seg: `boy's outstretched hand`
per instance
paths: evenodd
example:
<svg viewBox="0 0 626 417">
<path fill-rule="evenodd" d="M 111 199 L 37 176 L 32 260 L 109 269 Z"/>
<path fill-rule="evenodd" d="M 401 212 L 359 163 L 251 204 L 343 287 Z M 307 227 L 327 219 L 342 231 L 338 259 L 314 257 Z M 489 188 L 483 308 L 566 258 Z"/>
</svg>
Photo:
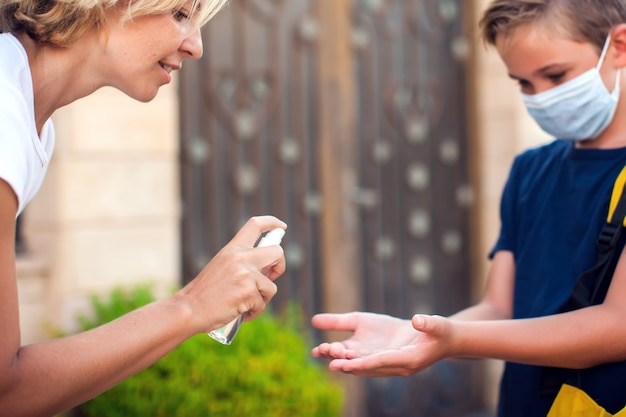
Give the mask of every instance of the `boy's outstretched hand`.
<svg viewBox="0 0 626 417">
<path fill-rule="evenodd" d="M 444 317 L 423 315 L 415 315 L 411 322 L 386 315 L 360 312 L 342 314 L 316 314 L 312 319 L 313 326 L 321 330 L 330 331 L 348 331 L 354 333 L 347 339 L 339 342 L 323 343 L 312 349 L 312 356 L 330 359 L 329 370 L 360 376 L 374 377 L 407 376 L 422 370 L 440 360 L 451 355 L 452 337 L 452 322 Z"/>
</svg>

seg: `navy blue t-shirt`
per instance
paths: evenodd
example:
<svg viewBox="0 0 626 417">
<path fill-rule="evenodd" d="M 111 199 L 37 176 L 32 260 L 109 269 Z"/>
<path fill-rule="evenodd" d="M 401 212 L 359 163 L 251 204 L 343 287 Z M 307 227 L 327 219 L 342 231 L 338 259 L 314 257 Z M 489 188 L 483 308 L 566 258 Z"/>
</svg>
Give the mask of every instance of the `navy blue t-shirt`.
<svg viewBox="0 0 626 417">
<path fill-rule="evenodd" d="M 557 140 L 549 144 L 524 152 L 516 158 L 504 190 L 501 203 L 501 230 L 499 238 L 491 253 L 503 250 L 513 252 L 516 269 L 513 308 L 513 318 L 520 319 L 555 314 L 568 297 L 579 275 L 593 265 L 596 259 L 595 241 L 606 219 L 614 181 L 626 162 L 626 148 L 604 150 L 596 149 L 577 149 L 572 142 Z M 538 395 L 542 367 L 507 363 L 501 383 L 498 415 L 502 417 L 545 417 L 554 398 L 545 398 Z M 592 368 L 583 372 L 582 388 L 609 412 L 615 413 L 626 405 L 626 362 Z"/>
</svg>

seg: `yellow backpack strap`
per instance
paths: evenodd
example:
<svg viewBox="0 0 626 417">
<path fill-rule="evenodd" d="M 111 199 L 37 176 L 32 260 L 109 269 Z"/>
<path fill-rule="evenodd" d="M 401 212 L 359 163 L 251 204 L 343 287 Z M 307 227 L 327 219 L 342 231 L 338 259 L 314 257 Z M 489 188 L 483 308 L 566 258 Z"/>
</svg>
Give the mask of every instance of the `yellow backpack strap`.
<svg viewBox="0 0 626 417">
<path fill-rule="evenodd" d="M 564 384 L 561 388 L 550 409 L 547 417 L 611 417 L 612 415 L 599 405 L 583 391 L 570 385 Z"/>
<path fill-rule="evenodd" d="M 567 302 L 561 312 L 569 311 L 588 306 L 601 303 L 605 296 L 612 278 L 616 257 L 619 257 L 620 253 L 616 254 L 619 240 L 626 225 L 626 194 L 624 189 L 626 182 L 626 164 L 615 180 L 606 222 L 603 226 L 596 240 L 596 245 L 598 257 L 595 265 L 580 276 Z M 593 282 L 591 294 L 587 287 L 584 283 L 585 281 Z"/>
<path fill-rule="evenodd" d="M 621 254 L 619 242 L 626 227 L 626 195 L 625 191 L 626 179 L 626 167 L 625 165 L 615 181 L 606 222 L 602 227 L 596 241 L 597 257 L 596 264 L 581 274 L 578 278 L 568 298 L 558 312 L 567 312 L 602 303 L 610 285 L 617 260 Z M 578 385 L 580 377 L 580 371 L 571 369 L 544 367 L 542 371 L 540 390 L 541 396 L 554 396 L 564 382 L 573 385 Z"/>
<path fill-rule="evenodd" d="M 606 262 L 606 265 L 614 263 L 621 253 L 616 253 L 618 242 L 626 224 L 626 195 L 624 191 L 626 180 L 626 164 L 618 176 L 615 180 L 606 223 L 603 227 L 597 240 L 596 244 L 598 251 L 598 264 Z M 591 304 L 598 304 L 602 302 L 607 291 L 613 275 L 613 271 L 605 266 L 600 274 L 598 274 L 591 299 Z"/>
<path fill-rule="evenodd" d="M 626 226 L 626 199 L 624 198 L 624 189 L 626 182 L 626 167 L 625 165 L 615 182 L 611 199 L 607 218 L 607 222 L 614 223 L 620 223 L 624 226 Z M 617 217 L 613 217 L 617 214 Z"/>
</svg>

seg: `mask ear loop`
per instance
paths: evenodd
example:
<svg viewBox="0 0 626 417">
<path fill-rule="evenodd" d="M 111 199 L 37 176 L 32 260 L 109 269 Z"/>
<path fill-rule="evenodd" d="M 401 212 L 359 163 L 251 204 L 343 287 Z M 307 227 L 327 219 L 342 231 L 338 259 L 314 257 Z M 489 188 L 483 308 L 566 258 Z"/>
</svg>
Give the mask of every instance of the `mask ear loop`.
<svg viewBox="0 0 626 417">
<path fill-rule="evenodd" d="M 611 34 L 609 34 L 606 40 L 602 50 L 601 53 L 596 69 L 599 70 L 604 62 L 606 55 L 607 54 L 611 39 Z"/>
<path fill-rule="evenodd" d="M 606 40 L 602 50 L 601 53 L 598 63 L 595 70 L 599 71 L 602 65 L 603 64 L 610 45 L 611 38 L 611 34 L 609 33 Z M 619 90 L 620 87 L 621 73 L 620 69 L 618 69 L 616 75 L 616 84 L 614 90 L 614 92 Z"/>
</svg>

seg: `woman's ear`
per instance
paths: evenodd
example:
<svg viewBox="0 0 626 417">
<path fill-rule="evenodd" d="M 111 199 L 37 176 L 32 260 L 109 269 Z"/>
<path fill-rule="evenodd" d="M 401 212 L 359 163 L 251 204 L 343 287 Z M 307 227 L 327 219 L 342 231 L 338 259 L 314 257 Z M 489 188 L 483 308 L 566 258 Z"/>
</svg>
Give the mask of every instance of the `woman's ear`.
<svg viewBox="0 0 626 417">
<path fill-rule="evenodd" d="M 614 28 L 611 34 L 612 53 L 614 60 L 616 66 L 620 68 L 626 67 L 626 24 L 620 24 Z"/>
</svg>

